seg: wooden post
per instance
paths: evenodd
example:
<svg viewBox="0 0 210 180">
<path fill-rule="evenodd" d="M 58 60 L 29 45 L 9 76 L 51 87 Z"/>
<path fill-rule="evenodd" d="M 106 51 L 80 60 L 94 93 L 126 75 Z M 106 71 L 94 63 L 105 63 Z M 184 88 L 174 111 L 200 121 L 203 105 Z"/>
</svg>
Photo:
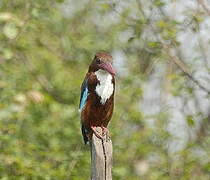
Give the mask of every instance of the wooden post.
<svg viewBox="0 0 210 180">
<path fill-rule="evenodd" d="M 104 140 L 102 140 L 96 137 L 94 133 L 92 138 L 91 145 L 91 180 L 112 180 L 112 142 L 110 138 L 108 138 Z M 101 132 L 101 128 L 99 126 L 98 131 Z"/>
</svg>

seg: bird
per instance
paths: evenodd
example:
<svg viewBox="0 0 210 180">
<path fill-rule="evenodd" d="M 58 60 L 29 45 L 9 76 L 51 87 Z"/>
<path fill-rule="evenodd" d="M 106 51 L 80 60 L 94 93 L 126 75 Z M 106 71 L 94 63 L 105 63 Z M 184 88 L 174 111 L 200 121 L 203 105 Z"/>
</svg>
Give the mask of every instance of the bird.
<svg viewBox="0 0 210 180">
<path fill-rule="evenodd" d="M 80 114 L 81 120 L 81 129 L 84 142 L 86 144 L 91 140 L 93 132 L 97 138 L 103 139 L 105 134 L 107 135 L 108 131 L 107 127 L 109 122 L 111 119 L 113 113 L 114 105 L 115 81 L 116 70 L 113 66 L 113 58 L 109 53 L 105 52 L 97 52 L 89 66 L 88 71 L 85 76 L 85 77 L 81 86 L 81 91 L 79 107 Z M 97 132 L 97 127 L 99 127 L 102 129 L 102 133 Z"/>
</svg>

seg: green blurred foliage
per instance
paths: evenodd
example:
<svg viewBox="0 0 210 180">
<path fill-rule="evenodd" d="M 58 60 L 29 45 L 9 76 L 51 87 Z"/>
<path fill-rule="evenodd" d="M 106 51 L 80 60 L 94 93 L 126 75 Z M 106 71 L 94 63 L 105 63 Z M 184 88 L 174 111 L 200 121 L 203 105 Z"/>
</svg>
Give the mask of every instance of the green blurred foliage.
<svg viewBox="0 0 210 180">
<path fill-rule="evenodd" d="M 89 148 L 83 145 L 80 129 L 80 120 L 78 110 L 78 105 L 80 94 L 80 87 L 88 66 L 95 52 L 102 50 L 111 51 L 117 49 L 122 49 L 126 52 L 129 62 L 127 66 L 130 75 L 117 77 L 115 112 L 109 128 L 111 133 L 114 149 L 113 180 L 130 180 L 147 179 L 152 180 L 177 179 L 182 180 L 195 179 L 206 180 L 210 178 L 210 164 L 205 162 L 198 156 L 194 156 L 194 150 L 202 145 L 205 150 L 209 149 L 210 139 L 206 138 L 204 142 L 190 145 L 180 153 L 181 162 L 175 160 L 168 154 L 167 145 L 171 135 L 165 130 L 168 114 L 163 112 L 157 116 L 158 125 L 154 128 L 145 123 L 145 115 L 139 109 L 139 101 L 142 97 L 143 90 L 142 85 L 147 79 L 146 69 L 150 68 L 155 59 L 164 60 L 161 50 L 161 42 L 155 40 L 142 42 L 141 35 L 148 21 L 139 11 L 138 17 L 129 16 L 133 8 L 139 7 L 135 3 L 130 7 L 126 7 L 122 12 L 118 14 L 119 18 L 117 22 L 109 22 L 108 18 L 104 18 L 116 5 L 92 0 L 85 3 L 84 7 L 75 7 L 75 13 L 68 17 L 63 14 L 61 6 L 65 4 L 65 0 L 0 0 L 0 27 L 1 31 L 0 38 L 0 116 L 0 180 L 7 180 L 77 180 L 90 179 L 90 157 Z M 178 31 L 177 23 L 169 20 L 161 20 L 154 23 L 157 28 L 157 32 L 161 34 L 164 40 L 176 41 L 176 35 Z M 178 95 L 184 78 L 173 75 L 174 86 L 171 93 Z M 134 32 L 133 37 L 124 42 L 119 39 L 119 34 L 130 29 Z M 160 8 L 166 4 L 162 1 L 156 0 L 153 6 Z M 189 116 L 186 121 L 192 128 L 194 124 L 193 117 Z M 94 17 L 101 19 L 101 25 L 93 21 Z M 195 22 L 201 21 L 202 17 L 194 17 Z M 76 1 L 69 1 L 73 5 Z"/>
</svg>

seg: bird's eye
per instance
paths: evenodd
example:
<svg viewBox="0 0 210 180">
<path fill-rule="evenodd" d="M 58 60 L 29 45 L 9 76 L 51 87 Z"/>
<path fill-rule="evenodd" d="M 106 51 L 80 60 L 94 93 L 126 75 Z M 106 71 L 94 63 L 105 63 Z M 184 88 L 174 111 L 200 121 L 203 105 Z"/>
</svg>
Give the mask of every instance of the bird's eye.
<svg viewBox="0 0 210 180">
<path fill-rule="evenodd" d="M 97 63 L 101 63 L 101 61 L 98 57 L 96 60 Z"/>
</svg>

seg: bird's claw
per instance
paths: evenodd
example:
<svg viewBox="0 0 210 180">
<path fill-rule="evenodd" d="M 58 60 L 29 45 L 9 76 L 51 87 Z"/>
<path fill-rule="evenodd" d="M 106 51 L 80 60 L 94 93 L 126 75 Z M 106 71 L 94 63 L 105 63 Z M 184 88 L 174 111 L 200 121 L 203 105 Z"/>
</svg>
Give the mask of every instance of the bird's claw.
<svg viewBox="0 0 210 180">
<path fill-rule="evenodd" d="M 91 128 L 96 137 L 102 140 L 104 140 L 108 141 L 110 139 L 109 134 L 109 133 L 108 129 L 104 127 L 100 127 L 102 129 L 98 129 L 100 128 L 95 126 L 91 126 Z"/>
</svg>

